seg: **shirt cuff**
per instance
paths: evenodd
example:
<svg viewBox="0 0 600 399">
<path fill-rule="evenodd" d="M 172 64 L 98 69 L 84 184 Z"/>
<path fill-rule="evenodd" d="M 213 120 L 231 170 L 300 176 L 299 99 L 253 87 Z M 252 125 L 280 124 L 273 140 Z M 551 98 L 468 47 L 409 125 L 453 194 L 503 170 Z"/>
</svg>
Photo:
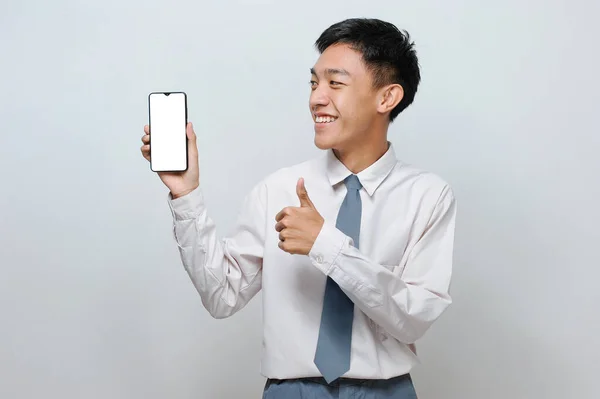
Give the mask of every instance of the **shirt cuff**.
<svg viewBox="0 0 600 399">
<path fill-rule="evenodd" d="M 183 220 L 196 219 L 201 214 L 205 204 L 203 195 L 199 187 L 198 187 L 186 195 L 173 199 L 172 195 L 169 191 L 168 198 L 168 203 L 174 219 L 179 221 Z"/>
<path fill-rule="evenodd" d="M 308 255 L 313 264 L 325 274 L 329 276 L 336 259 L 343 248 L 349 245 L 353 245 L 353 241 L 352 238 L 346 235 L 334 226 L 326 222 L 325 222 Z"/>
</svg>

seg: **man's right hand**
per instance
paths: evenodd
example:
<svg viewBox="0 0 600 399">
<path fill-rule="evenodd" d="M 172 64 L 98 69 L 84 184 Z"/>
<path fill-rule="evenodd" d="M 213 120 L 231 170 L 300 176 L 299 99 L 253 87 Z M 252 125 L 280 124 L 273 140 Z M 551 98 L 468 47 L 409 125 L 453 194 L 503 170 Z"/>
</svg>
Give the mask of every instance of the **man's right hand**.
<svg viewBox="0 0 600 399">
<path fill-rule="evenodd" d="M 186 130 L 188 142 L 188 160 L 189 164 L 187 170 L 183 172 L 157 172 L 158 176 L 171 192 L 173 199 L 186 195 L 195 189 L 199 186 L 198 150 L 196 140 L 196 135 L 191 122 L 187 124 Z M 150 138 L 149 125 L 144 125 L 144 134 L 142 137 L 142 142 L 141 151 L 144 158 L 150 162 Z"/>
</svg>

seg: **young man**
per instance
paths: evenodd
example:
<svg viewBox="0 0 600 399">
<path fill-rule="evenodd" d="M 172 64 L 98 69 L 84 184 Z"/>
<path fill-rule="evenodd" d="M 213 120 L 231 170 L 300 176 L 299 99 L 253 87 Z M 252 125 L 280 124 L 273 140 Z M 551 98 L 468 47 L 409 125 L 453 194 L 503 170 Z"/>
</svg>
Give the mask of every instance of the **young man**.
<svg viewBox="0 0 600 399">
<path fill-rule="evenodd" d="M 315 145 L 325 151 L 321 157 L 278 170 L 255 185 L 245 199 L 237 225 L 230 236 L 221 239 L 207 211 L 199 185 L 198 154 L 193 126 L 188 124 L 190 167 L 185 173 L 158 173 L 169 190 L 169 202 L 174 220 L 174 232 L 183 264 L 207 309 L 214 318 L 229 317 L 241 309 L 262 289 L 263 301 L 264 341 L 261 372 L 267 379 L 263 398 L 416 398 L 409 371 L 418 362 L 414 344 L 450 304 L 449 287 L 451 276 L 456 205 L 452 190 L 440 177 L 400 161 L 387 137 L 388 125 L 413 101 L 420 79 L 418 60 L 408 36 L 389 23 L 373 19 L 347 19 L 325 30 L 315 44 L 321 55 L 311 71 L 310 112 L 315 122 Z M 142 149 L 143 156 L 149 161 L 148 129 L 146 125 Z"/>
</svg>

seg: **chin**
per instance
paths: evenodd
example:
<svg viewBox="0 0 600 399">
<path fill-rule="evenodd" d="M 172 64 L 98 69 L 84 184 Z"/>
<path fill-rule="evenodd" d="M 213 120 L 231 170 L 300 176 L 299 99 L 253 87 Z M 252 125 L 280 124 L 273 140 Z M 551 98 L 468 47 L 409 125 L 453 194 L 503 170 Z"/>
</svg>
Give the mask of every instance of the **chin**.
<svg viewBox="0 0 600 399">
<path fill-rule="evenodd" d="M 322 136 L 321 135 L 317 133 L 314 139 L 314 143 L 316 147 L 322 150 L 328 150 L 334 148 L 335 144 L 336 144 L 334 140 L 330 140 L 326 137 Z"/>
<path fill-rule="evenodd" d="M 340 143 L 341 135 L 336 126 L 330 126 L 324 127 L 320 127 L 315 126 L 314 132 L 315 134 L 314 139 L 314 143 L 316 147 L 322 150 L 328 150 L 337 147 Z"/>
</svg>

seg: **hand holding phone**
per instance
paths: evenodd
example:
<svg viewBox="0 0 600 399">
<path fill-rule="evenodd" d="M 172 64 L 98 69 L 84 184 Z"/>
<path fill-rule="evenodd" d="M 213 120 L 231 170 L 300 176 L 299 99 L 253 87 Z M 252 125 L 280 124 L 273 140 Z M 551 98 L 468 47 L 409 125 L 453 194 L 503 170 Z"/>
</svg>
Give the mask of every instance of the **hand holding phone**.
<svg viewBox="0 0 600 399">
<path fill-rule="evenodd" d="M 187 194 L 199 186 L 198 155 L 196 137 L 192 124 L 187 121 L 187 95 L 182 92 L 159 93 L 153 92 L 148 96 L 149 110 L 149 124 L 144 127 L 144 135 L 142 139 L 143 144 L 141 150 L 143 155 L 150 163 L 151 170 L 157 173 L 162 181 L 170 190 L 174 199 Z"/>
</svg>

